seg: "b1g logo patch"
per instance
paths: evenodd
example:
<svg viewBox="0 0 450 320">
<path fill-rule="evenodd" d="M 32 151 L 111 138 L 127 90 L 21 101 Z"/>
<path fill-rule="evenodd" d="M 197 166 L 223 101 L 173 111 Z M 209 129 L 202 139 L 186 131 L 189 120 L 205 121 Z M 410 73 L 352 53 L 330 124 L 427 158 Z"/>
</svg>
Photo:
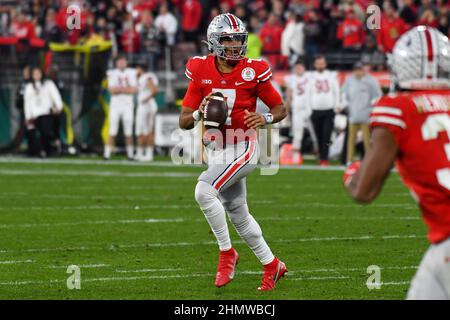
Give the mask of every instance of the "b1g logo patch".
<svg viewBox="0 0 450 320">
<path fill-rule="evenodd" d="M 242 71 L 241 75 L 243 79 L 243 80 L 248 81 L 252 81 L 255 77 L 255 70 L 253 68 L 247 67 Z"/>
</svg>

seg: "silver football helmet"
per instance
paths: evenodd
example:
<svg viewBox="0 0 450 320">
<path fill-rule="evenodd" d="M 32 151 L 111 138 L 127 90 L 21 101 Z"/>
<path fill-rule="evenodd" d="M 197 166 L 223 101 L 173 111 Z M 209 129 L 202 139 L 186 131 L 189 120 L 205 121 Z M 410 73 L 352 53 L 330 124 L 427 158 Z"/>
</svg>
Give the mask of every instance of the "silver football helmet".
<svg viewBox="0 0 450 320">
<path fill-rule="evenodd" d="M 392 53 L 389 57 L 389 64 L 394 77 L 394 81 L 401 89 L 450 89 L 450 43 L 448 38 L 436 29 L 425 26 L 417 26 L 403 35 L 396 43 Z"/>
<path fill-rule="evenodd" d="M 217 56 L 230 60 L 241 60 L 246 56 L 248 41 L 248 33 L 242 21 L 233 14 L 228 13 L 226 14 L 221 14 L 215 17 L 208 26 L 207 33 L 207 43 L 209 51 Z M 229 46 L 222 43 L 224 41 L 239 41 L 240 45 Z"/>
</svg>

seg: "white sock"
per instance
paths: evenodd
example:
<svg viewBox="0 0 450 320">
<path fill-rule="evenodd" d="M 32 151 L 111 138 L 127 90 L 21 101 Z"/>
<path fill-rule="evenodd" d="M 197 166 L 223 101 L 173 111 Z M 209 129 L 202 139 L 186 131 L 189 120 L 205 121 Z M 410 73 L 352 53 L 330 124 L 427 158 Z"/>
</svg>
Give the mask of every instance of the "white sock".
<svg viewBox="0 0 450 320">
<path fill-rule="evenodd" d="M 153 151 L 154 153 L 153 147 L 147 147 L 146 150 L 146 157 L 150 160 L 154 159 L 153 158 Z"/>
<path fill-rule="evenodd" d="M 137 147 L 136 159 L 137 158 L 142 158 L 144 155 L 144 148 L 142 147 Z"/>
<path fill-rule="evenodd" d="M 216 238 L 221 251 L 225 251 L 231 249 L 231 240 L 229 234 L 228 226 L 226 220 L 225 210 L 218 197 L 218 191 L 208 183 L 201 181 L 199 181 L 196 186 L 195 193 L 195 198 L 204 214 Z"/>
<path fill-rule="evenodd" d="M 127 156 L 128 158 L 132 158 L 134 155 L 134 149 L 132 145 L 127 145 L 126 148 Z"/>
<path fill-rule="evenodd" d="M 229 216 L 237 232 L 241 237 L 247 244 L 251 249 L 263 265 L 265 265 L 273 261 L 274 256 L 271 250 L 262 235 L 262 231 L 259 225 L 253 217 L 249 212 L 247 204 L 246 203 L 239 206 L 228 211 Z"/>
<path fill-rule="evenodd" d="M 105 158 L 109 159 L 111 155 L 111 146 L 109 145 L 105 145 L 104 148 L 104 158 Z"/>
</svg>

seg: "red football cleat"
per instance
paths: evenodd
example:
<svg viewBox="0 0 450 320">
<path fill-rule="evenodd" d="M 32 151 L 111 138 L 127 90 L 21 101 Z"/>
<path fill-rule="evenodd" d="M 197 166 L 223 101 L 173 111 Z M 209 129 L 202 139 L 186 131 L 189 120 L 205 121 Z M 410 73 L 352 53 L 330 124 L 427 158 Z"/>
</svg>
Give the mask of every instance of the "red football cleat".
<svg viewBox="0 0 450 320">
<path fill-rule="evenodd" d="M 284 277 L 286 272 L 288 271 L 284 263 L 275 257 L 275 259 L 270 263 L 264 266 L 264 272 L 261 285 L 258 289 L 260 291 L 269 291 L 274 289 L 276 284 L 281 277 Z"/>
<path fill-rule="evenodd" d="M 219 262 L 216 277 L 215 284 L 218 288 L 226 285 L 233 280 L 235 272 L 235 266 L 238 264 L 239 256 L 237 252 L 234 248 L 229 249 L 231 250 L 225 251 L 220 251 Z"/>
</svg>

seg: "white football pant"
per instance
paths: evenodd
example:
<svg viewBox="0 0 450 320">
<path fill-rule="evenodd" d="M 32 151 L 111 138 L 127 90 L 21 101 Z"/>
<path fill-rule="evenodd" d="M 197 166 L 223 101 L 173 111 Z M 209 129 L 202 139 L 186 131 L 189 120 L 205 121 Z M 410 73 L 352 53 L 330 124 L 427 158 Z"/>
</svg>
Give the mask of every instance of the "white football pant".
<svg viewBox="0 0 450 320">
<path fill-rule="evenodd" d="M 413 279 L 407 295 L 407 300 L 450 300 L 450 238 L 438 244 L 432 244 L 425 254 Z"/>
</svg>

